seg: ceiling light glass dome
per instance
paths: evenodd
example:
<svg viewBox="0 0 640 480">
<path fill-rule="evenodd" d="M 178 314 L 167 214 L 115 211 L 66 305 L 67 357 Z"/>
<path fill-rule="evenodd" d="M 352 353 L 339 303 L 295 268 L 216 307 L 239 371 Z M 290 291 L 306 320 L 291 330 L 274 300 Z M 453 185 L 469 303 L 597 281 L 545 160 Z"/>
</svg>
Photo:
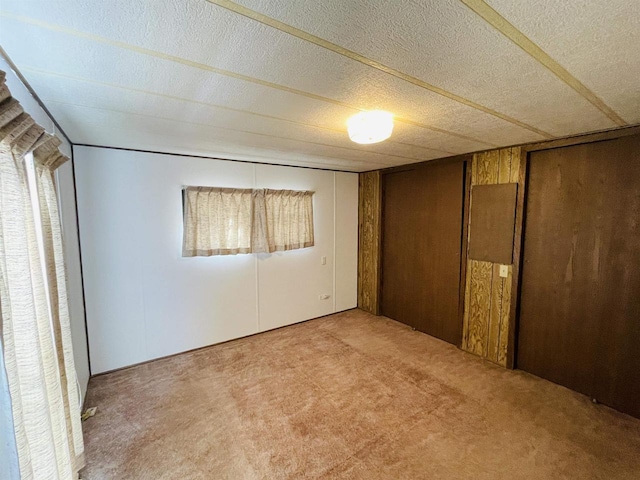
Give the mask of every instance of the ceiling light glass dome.
<svg viewBox="0 0 640 480">
<path fill-rule="evenodd" d="M 380 110 L 373 110 L 359 113 L 349 118 L 347 122 L 347 128 L 350 139 L 355 143 L 364 144 L 371 144 L 380 142 L 389 138 L 393 130 L 393 114 Z"/>
</svg>

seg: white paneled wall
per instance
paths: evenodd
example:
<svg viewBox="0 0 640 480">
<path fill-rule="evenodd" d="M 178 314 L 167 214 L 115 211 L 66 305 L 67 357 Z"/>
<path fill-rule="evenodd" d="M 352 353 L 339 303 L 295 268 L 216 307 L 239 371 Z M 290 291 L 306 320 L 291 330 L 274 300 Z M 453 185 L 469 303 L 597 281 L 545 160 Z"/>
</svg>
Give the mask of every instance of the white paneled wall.
<svg viewBox="0 0 640 480">
<path fill-rule="evenodd" d="M 88 147 L 75 147 L 76 173 L 91 362 L 94 374 L 259 332 L 355 307 L 357 300 L 357 174 Z M 181 190 L 183 185 L 195 185 L 246 188 L 276 188 L 314 191 L 315 247 L 272 254 L 181 258 L 182 226 Z M 331 298 L 320 300 L 321 294 L 328 294 Z"/>
</svg>

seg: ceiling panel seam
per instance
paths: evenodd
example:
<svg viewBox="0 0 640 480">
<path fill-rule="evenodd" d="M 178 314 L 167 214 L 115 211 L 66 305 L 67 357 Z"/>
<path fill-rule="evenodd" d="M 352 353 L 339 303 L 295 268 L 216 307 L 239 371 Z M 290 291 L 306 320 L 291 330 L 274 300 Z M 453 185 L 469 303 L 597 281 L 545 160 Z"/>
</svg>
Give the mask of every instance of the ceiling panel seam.
<svg viewBox="0 0 640 480">
<path fill-rule="evenodd" d="M 60 101 L 49 99 L 42 99 L 46 102 L 82 108 L 92 109 L 129 115 L 133 115 L 173 122 L 177 123 L 203 126 L 208 127 L 213 129 L 229 131 L 258 136 L 283 140 L 346 150 L 357 152 L 361 154 L 372 155 L 378 155 L 408 160 L 426 161 L 424 158 L 411 157 L 402 155 L 384 153 L 382 152 L 363 150 L 356 148 L 297 139 L 295 138 L 280 136 L 264 133 L 219 126 L 205 123 L 197 122 L 141 113 L 81 104 Z M 347 161 L 352 159 L 343 159 Z M 333 157 L 342 159 L 341 157 Z M 383 164 L 385 162 L 377 162 Z"/>
<path fill-rule="evenodd" d="M 449 99 L 486 113 L 550 139 L 556 138 L 551 134 L 519 120 L 439 87 L 372 59 L 322 38 L 245 7 L 229 0 L 205 0 L 208 2 L 298 38 L 321 47 L 355 61 L 442 96 Z"/>
<path fill-rule="evenodd" d="M 0 11 L 0 15 L 17 21 L 53 31 L 83 38 L 104 44 L 184 65 L 202 70 L 248 82 L 332 104 L 358 111 L 363 111 L 363 109 L 338 100 L 326 97 L 290 87 L 215 67 L 176 56 L 96 35 L 52 24 L 20 15 L 16 15 Z M 400 117 L 394 117 L 397 121 L 459 138 L 493 147 L 499 146 L 490 142 L 418 122 Z M 539 135 L 550 139 L 555 137 L 542 131 Z"/>
<path fill-rule="evenodd" d="M 558 78 L 597 108 L 618 126 L 627 126 L 627 122 L 598 96 L 535 43 L 483 0 L 459 0 L 502 34 L 546 68 Z"/>
<path fill-rule="evenodd" d="M 88 83 L 119 89 L 141 94 L 157 96 L 163 98 L 200 105 L 212 108 L 217 108 L 244 114 L 252 115 L 269 119 L 282 121 L 301 126 L 329 131 L 337 133 L 344 134 L 346 130 L 341 130 L 292 120 L 284 118 L 225 106 L 181 97 L 154 92 L 147 90 L 113 84 L 85 78 L 52 72 L 28 66 L 22 66 L 21 70 L 41 75 L 52 76 Z M 390 140 L 387 142 L 430 151 L 439 154 L 445 154 L 454 155 L 458 153 L 404 142 Z M 94 107 L 86 106 L 92 108 L 100 108 Z"/>
</svg>

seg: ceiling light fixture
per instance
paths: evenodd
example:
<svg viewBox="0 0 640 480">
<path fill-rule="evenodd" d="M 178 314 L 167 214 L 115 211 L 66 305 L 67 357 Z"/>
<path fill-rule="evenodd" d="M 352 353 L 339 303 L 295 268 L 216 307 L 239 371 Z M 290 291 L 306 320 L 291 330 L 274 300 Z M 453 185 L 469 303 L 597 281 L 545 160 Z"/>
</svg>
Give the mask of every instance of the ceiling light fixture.
<svg viewBox="0 0 640 480">
<path fill-rule="evenodd" d="M 393 130 L 393 114 L 380 110 L 369 111 L 361 112 L 349 118 L 347 122 L 347 128 L 350 139 L 355 143 L 364 144 L 371 144 L 380 142 L 389 138 Z"/>
</svg>

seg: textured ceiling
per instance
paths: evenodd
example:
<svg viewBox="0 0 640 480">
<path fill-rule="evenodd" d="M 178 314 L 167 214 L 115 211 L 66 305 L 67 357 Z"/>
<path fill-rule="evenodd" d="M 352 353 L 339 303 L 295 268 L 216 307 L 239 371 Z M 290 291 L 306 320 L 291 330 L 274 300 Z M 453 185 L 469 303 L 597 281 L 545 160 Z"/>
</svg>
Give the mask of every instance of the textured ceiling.
<svg viewBox="0 0 640 480">
<path fill-rule="evenodd" d="M 625 0 L 530 0 L 522 3 L 509 0 L 275 0 L 67 1 L 1 0 L 0 5 L 0 43 L 74 143 L 213 156 L 235 159 L 360 171 L 444 157 L 455 154 L 640 123 L 640 2 Z M 390 141 L 361 147 L 347 140 L 346 119 L 361 109 L 384 109 L 396 114 L 396 126 Z"/>
</svg>

